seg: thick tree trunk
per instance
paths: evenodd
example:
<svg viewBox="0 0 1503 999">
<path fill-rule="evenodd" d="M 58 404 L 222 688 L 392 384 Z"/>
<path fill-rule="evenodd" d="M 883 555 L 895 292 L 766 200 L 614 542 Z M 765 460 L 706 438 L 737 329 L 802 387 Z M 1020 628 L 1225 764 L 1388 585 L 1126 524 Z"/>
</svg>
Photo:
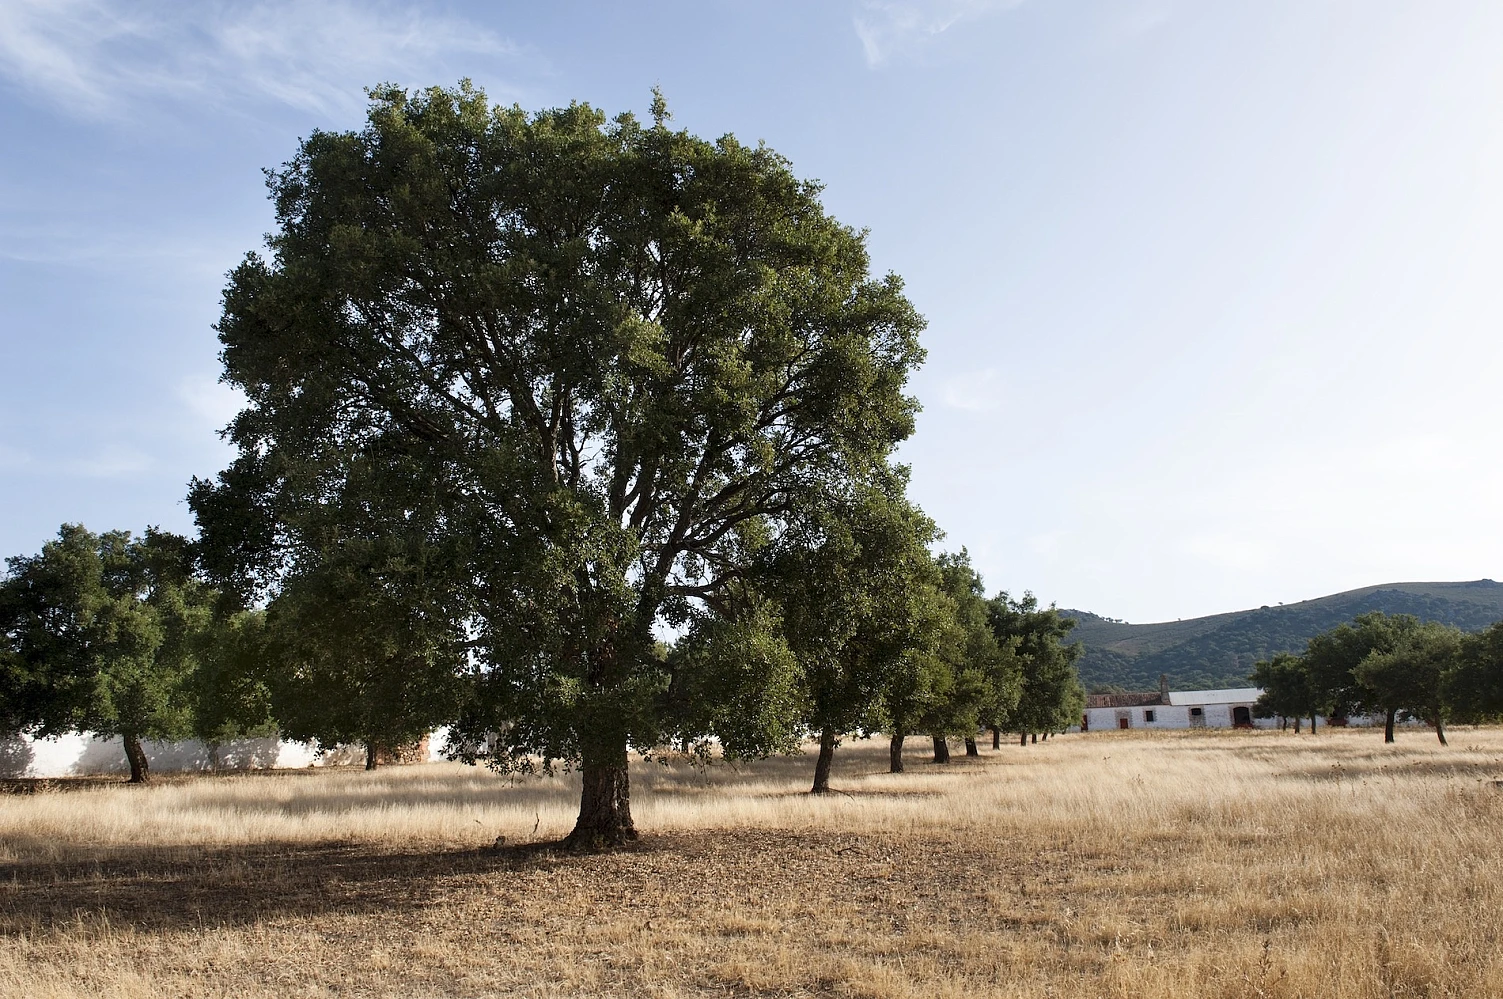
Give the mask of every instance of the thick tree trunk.
<svg viewBox="0 0 1503 999">
<path fill-rule="evenodd" d="M 1020 746 L 1028 746 L 1028 736 L 1026 732 L 1020 732 Z"/>
<path fill-rule="evenodd" d="M 834 730 L 827 726 L 821 732 L 819 755 L 817 760 L 811 793 L 821 794 L 829 792 L 829 779 L 836 741 Z"/>
<path fill-rule="evenodd" d="M 125 752 L 130 768 L 129 782 L 135 784 L 142 784 L 148 782 L 149 772 L 148 760 L 138 736 L 134 734 L 124 734 L 123 739 Z"/>
<path fill-rule="evenodd" d="M 1438 714 L 1434 720 L 1434 724 L 1439 743 L 1443 746 L 1448 746 L 1448 742 L 1445 734 L 1443 720 Z"/>
<path fill-rule="evenodd" d="M 1384 743 L 1395 743 L 1395 731 L 1396 709 L 1390 709 L 1386 712 L 1385 731 Z"/>
<path fill-rule="evenodd" d="M 1310 734 L 1314 735 L 1316 732 L 1316 715 L 1312 713 L 1310 720 Z"/>
<path fill-rule="evenodd" d="M 376 742 L 373 740 L 368 740 L 365 745 L 366 749 L 365 771 L 372 771 L 376 770 L 378 766 L 378 754 Z"/>
<path fill-rule="evenodd" d="M 996 750 L 1000 749 L 1001 741 L 1001 731 L 999 727 L 993 726 L 991 728 L 992 740 L 992 748 Z"/>
<path fill-rule="evenodd" d="M 1038 740 L 1038 733 L 1031 733 L 1031 740 L 1032 744 L 1037 744 Z"/>
<path fill-rule="evenodd" d="M 1293 718 L 1294 724 L 1294 733 L 1297 735 L 1301 733 L 1302 718 L 1298 717 Z M 1283 727 L 1286 728 L 1288 723 L 1286 718 Z"/>
<path fill-rule="evenodd" d="M 965 755 L 968 757 L 979 757 L 979 749 L 974 737 L 966 737 L 964 741 L 965 743 Z"/>
<path fill-rule="evenodd" d="M 890 773 L 903 773 L 904 769 L 902 754 L 905 738 L 904 734 L 895 734 L 890 737 L 889 752 Z"/>
<path fill-rule="evenodd" d="M 563 842 L 567 847 L 580 850 L 597 850 L 621 846 L 638 838 L 631 815 L 627 750 L 624 739 L 618 746 L 608 749 L 586 747 L 581 766 L 582 783 L 580 811 L 574 828 Z"/>
<path fill-rule="evenodd" d="M 946 764 L 950 762 L 950 755 L 947 741 L 944 737 L 932 736 L 933 744 L 933 751 L 934 755 L 933 762 L 937 764 Z"/>
</svg>

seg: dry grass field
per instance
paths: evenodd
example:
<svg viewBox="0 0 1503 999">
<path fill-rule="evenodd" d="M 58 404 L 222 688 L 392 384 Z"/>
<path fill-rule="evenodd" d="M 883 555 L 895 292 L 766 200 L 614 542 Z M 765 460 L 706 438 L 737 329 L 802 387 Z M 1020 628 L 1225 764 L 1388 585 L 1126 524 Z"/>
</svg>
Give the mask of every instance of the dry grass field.
<svg viewBox="0 0 1503 999">
<path fill-rule="evenodd" d="M 574 857 L 538 845 L 566 833 L 576 803 L 568 780 L 511 782 L 453 764 L 357 771 L 254 774 L 0 797 L 0 994 L 9 997 L 469 997 L 509 995 L 925 997 L 1018 996 L 1333 997 L 1503 996 L 1503 787 L 1503 731 L 1458 729 L 1445 750 L 1424 732 L 1405 732 L 1388 748 L 1376 732 L 1089 733 L 939 767 L 921 764 L 917 739 L 908 775 L 881 774 L 885 744 L 852 742 L 837 753 L 836 795 L 805 796 L 813 758 L 774 760 L 737 770 L 641 765 L 633 803 L 643 842 L 620 854 Z"/>
</svg>

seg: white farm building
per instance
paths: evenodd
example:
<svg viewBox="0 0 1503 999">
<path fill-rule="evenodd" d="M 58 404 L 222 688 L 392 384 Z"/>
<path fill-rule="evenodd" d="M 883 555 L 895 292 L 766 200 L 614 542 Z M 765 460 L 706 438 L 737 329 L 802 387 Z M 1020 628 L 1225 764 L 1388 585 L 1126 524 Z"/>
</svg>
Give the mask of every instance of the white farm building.
<svg viewBox="0 0 1503 999">
<path fill-rule="evenodd" d="M 1263 691 L 1257 687 L 1188 691 L 1170 691 L 1165 680 L 1156 692 L 1088 695 L 1079 731 L 1150 728 L 1169 729 L 1202 728 L 1274 728 L 1279 724 L 1275 719 L 1255 719 L 1252 708 Z"/>
</svg>

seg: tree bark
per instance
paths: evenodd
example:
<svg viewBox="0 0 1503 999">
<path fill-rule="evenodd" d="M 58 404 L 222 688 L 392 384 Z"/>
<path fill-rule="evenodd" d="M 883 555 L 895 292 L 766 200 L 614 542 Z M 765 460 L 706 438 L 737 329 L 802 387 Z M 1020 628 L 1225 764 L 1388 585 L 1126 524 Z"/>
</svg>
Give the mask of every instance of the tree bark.
<svg viewBox="0 0 1503 999">
<path fill-rule="evenodd" d="M 1395 724 L 1397 709 L 1388 709 L 1386 713 L 1385 730 L 1385 743 L 1395 743 Z"/>
<path fill-rule="evenodd" d="M 966 737 L 964 741 L 965 743 L 965 755 L 968 757 L 979 757 L 979 749 L 974 737 Z"/>
<path fill-rule="evenodd" d="M 1434 720 L 1434 724 L 1439 743 L 1443 746 L 1448 746 L 1447 738 L 1445 734 L 1443 720 L 1438 714 Z"/>
<path fill-rule="evenodd" d="M 129 782 L 135 784 L 143 784 L 149 781 L 149 763 L 138 736 L 134 734 L 123 734 L 123 739 L 125 752 L 130 768 Z"/>
<path fill-rule="evenodd" d="M 904 772 L 902 753 L 905 738 L 904 734 L 895 734 L 890 737 L 889 751 L 890 773 L 900 773 Z"/>
<path fill-rule="evenodd" d="M 1020 746 L 1028 746 L 1028 736 L 1026 732 L 1020 732 Z"/>
<path fill-rule="evenodd" d="M 821 730 L 819 755 L 817 760 L 811 794 L 823 794 L 829 791 L 829 779 L 835 745 L 835 732 L 827 726 Z"/>
<path fill-rule="evenodd" d="M 937 764 L 946 764 L 950 762 L 950 757 L 947 740 L 939 736 L 932 736 L 934 757 L 933 762 Z"/>
<path fill-rule="evenodd" d="M 1001 741 L 1001 731 L 999 727 L 995 726 L 991 727 L 992 739 L 992 748 L 996 750 L 1000 749 Z"/>
<path fill-rule="evenodd" d="M 1038 741 L 1038 733 L 1032 733 L 1031 738 L 1031 742 L 1036 745 Z"/>
<path fill-rule="evenodd" d="M 376 744 L 374 740 L 368 740 L 365 745 L 366 749 L 365 771 L 372 771 L 376 770 L 378 766 L 378 756 Z"/>
<path fill-rule="evenodd" d="M 630 794 L 627 749 L 624 736 L 618 746 L 608 748 L 586 746 L 581 764 L 581 808 L 574 828 L 562 843 L 571 849 L 593 851 L 621 846 L 638 838 L 630 811 Z"/>
<path fill-rule="evenodd" d="M 1311 717 L 1310 734 L 1313 735 L 1316 733 L 1316 715 L 1312 713 Z"/>
</svg>

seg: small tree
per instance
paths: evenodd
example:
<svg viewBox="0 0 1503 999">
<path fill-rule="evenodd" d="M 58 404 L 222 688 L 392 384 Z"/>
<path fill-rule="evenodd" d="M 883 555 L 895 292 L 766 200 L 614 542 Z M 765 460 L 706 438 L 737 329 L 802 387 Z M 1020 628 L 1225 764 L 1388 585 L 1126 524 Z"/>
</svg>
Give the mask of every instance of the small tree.
<svg viewBox="0 0 1503 999">
<path fill-rule="evenodd" d="M 1442 679 L 1442 698 L 1454 719 L 1471 723 L 1493 722 L 1503 718 L 1503 622 L 1497 622 L 1481 633 L 1463 636 L 1456 661 Z"/>
<path fill-rule="evenodd" d="M 1074 619 L 1063 617 L 1055 607 L 1041 608 L 1031 592 L 1016 601 L 1003 591 L 989 602 L 989 620 L 998 642 L 1013 645 L 1020 663 L 1020 691 L 1016 706 L 1005 715 L 1005 728 L 1018 734 L 1021 744 L 1027 744 L 1029 737 L 1063 730 L 1078 721 L 1085 702 L 1085 695 L 1074 664 L 1084 650 L 1080 643 L 1065 644 L 1074 623 Z"/>
<path fill-rule="evenodd" d="M 1400 706 L 1386 705 L 1373 699 L 1374 691 L 1357 679 L 1356 670 L 1370 654 L 1391 650 L 1400 634 L 1419 625 L 1418 619 L 1407 615 L 1390 616 L 1380 612 L 1371 612 L 1310 639 L 1301 658 L 1307 671 L 1313 700 L 1318 704 L 1329 708 L 1333 716 L 1342 717 L 1369 709 L 1386 713 L 1385 741 L 1393 742 L 1395 719 Z"/>
<path fill-rule="evenodd" d="M 421 544 L 397 535 L 379 539 L 349 540 L 298 575 L 287 580 L 267 610 L 268 681 L 272 711 L 284 736 L 317 743 L 321 750 L 352 742 L 365 746 L 367 770 L 375 769 L 383 753 L 416 743 L 438 725 L 459 715 L 469 671 L 466 640 L 458 625 L 464 614 L 450 602 L 456 595 L 430 580 L 446 581 L 452 577 L 430 565 Z"/>
<path fill-rule="evenodd" d="M 1257 663 L 1251 677 L 1252 683 L 1263 691 L 1253 709 L 1254 716 L 1262 718 L 1279 717 L 1297 719 L 1309 716 L 1312 735 L 1316 730 L 1316 717 L 1324 708 L 1312 680 L 1311 673 L 1302 657 L 1289 653 L 1278 653 L 1270 660 Z"/>
<path fill-rule="evenodd" d="M 149 768 L 142 741 L 184 738 L 191 730 L 189 679 L 194 671 L 197 636 L 208 626 L 214 594 L 193 576 L 190 546 L 186 539 L 150 528 L 139 539 L 122 530 L 96 535 L 77 525 L 65 525 L 37 556 L 9 558 L 8 574 L 0 588 L 0 630 L 5 636 L 7 670 L 14 682 L 6 699 L 11 720 L 42 737 L 72 731 L 121 736 L 133 784 L 147 781 Z"/>
<path fill-rule="evenodd" d="M 267 684 L 268 652 L 264 610 L 236 611 L 220 608 L 196 645 L 197 665 L 187 679 L 192 735 L 206 745 L 212 767 L 221 767 L 221 746 L 236 740 L 271 737 L 279 732 L 272 711 L 271 694 Z"/>
<path fill-rule="evenodd" d="M 887 490 L 863 490 L 847 497 L 826 497 L 778 548 L 778 556 L 767 578 L 782 610 L 783 626 L 791 648 L 799 658 L 807 711 L 805 723 L 821 742 L 811 793 L 827 793 L 834 751 L 845 733 L 871 733 L 878 725 L 876 711 L 886 682 L 909 652 L 908 604 L 911 588 L 932 573 L 927 545 L 937 533 L 931 521 L 901 498 L 902 476 L 894 475 Z"/>
<path fill-rule="evenodd" d="M 962 661 L 965 636 L 958 624 L 954 603 L 942 588 L 932 560 L 926 558 L 927 572 L 914 580 L 901 607 L 902 654 L 885 678 L 880 705 L 881 728 L 889 735 L 889 771 L 896 774 L 904 771 L 903 750 L 909 734 L 932 730 L 955 695 L 956 665 Z"/>
<path fill-rule="evenodd" d="M 1353 672 L 1368 702 L 1382 706 L 1386 714 L 1385 741 L 1392 742 L 1394 717 L 1399 710 L 1432 723 L 1441 745 L 1448 744 L 1443 726 L 1452 709 L 1444 694 L 1444 679 L 1458 661 L 1462 635 L 1457 629 L 1435 622 L 1417 623 L 1401 622 L 1391 639 L 1365 657 Z"/>
<path fill-rule="evenodd" d="M 1021 692 L 1021 664 L 1015 652 L 1019 642 L 1015 637 L 1001 642 L 991 626 L 983 580 L 971 565 L 968 552 L 964 548 L 957 554 L 939 556 L 938 566 L 945 591 L 955 605 L 957 622 L 964 635 L 962 678 L 957 686 L 963 706 L 954 719 L 954 725 L 964 737 L 967 756 L 979 755 L 975 739 L 977 728 L 984 725 L 993 731 L 993 749 L 998 747 L 1000 728 L 1005 718 L 1016 708 Z"/>
</svg>

